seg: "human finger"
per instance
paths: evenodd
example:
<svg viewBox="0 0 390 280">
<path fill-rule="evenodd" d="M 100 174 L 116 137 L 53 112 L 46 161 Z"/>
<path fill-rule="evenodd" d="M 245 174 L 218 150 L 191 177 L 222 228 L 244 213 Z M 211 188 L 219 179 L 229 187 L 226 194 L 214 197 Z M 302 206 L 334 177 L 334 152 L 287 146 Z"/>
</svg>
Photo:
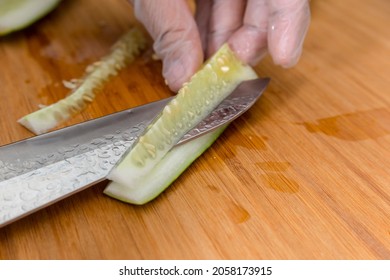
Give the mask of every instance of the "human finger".
<svg viewBox="0 0 390 280">
<path fill-rule="evenodd" d="M 240 28 L 243 22 L 243 18 L 246 2 L 246 0 L 212 0 L 211 12 L 207 35 L 207 47 L 206 56 L 210 56 L 224 44 L 228 39 L 236 30 Z"/>
<path fill-rule="evenodd" d="M 172 91 L 177 91 L 198 69 L 203 61 L 203 54 L 198 30 L 193 16 L 186 0 L 134 0 L 130 1 L 133 5 L 136 18 L 142 22 L 154 40 L 153 48 L 157 55 L 162 59 L 163 65 L 163 75 Z"/>
<path fill-rule="evenodd" d="M 203 53 L 206 53 L 207 50 L 208 38 L 209 25 L 211 12 L 212 2 L 211 0 L 197 0 L 196 2 L 195 19 L 199 32 L 202 45 Z"/>
<path fill-rule="evenodd" d="M 284 67 L 290 67 L 296 64 L 301 54 L 303 42 L 309 26 L 310 20 L 310 10 L 308 0 L 269 0 L 270 17 L 268 31 L 268 49 L 275 63 Z"/>
<path fill-rule="evenodd" d="M 267 0 L 248 0 L 246 7 L 242 26 L 235 32 L 231 36 L 228 41 L 229 44 L 241 60 L 252 65 L 257 64 L 260 59 L 266 54 L 267 50 L 268 15 L 268 11 Z"/>
</svg>

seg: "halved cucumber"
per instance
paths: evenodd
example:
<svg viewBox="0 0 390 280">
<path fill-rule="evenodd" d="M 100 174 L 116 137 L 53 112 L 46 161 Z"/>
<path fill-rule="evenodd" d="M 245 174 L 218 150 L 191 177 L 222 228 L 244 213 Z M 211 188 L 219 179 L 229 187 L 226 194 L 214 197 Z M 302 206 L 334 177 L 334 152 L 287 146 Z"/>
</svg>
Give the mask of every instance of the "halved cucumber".
<svg viewBox="0 0 390 280">
<path fill-rule="evenodd" d="M 47 14 L 55 8 L 61 0 L 0 0 L 0 36 L 5 35 L 14 31 L 22 29 L 30 25 Z"/>
<path fill-rule="evenodd" d="M 146 46 L 146 39 L 142 31 L 136 28 L 132 28 L 131 30 L 121 37 L 113 47 L 111 53 L 104 57 L 99 61 L 87 67 L 85 77 L 79 81 L 79 85 L 75 87 L 71 94 L 59 101 L 21 118 L 17 121 L 35 134 L 41 134 L 48 131 L 74 115 L 81 112 L 86 106 L 94 100 L 95 96 L 95 91 L 100 87 L 112 76 L 116 75 L 118 71 L 134 60 Z"/>
<path fill-rule="evenodd" d="M 153 197 L 164 189 L 184 170 L 180 165 L 187 166 L 188 162 L 184 165 L 183 160 L 194 161 L 193 155 L 202 153 L 206 146 L 211 145 L 210 139 L 217 139 L 213 134 L 207 143 L 198 146 L 197 141 L 203 141 L 199 139 L 191 141 L 185 149 L 180 147 L 170 150 L 185 134 L 194 127 L 216 107 L 225 97 L 231 93 L 240 82 L 258 77 L 251 67 L 242 63 L 230 49 L 228 45 L 224 45 L 191 79 L 189 83 L 185 84 L 174 99 L 164 108 L 160 115 L 156 118 L 130 150 L 120 163 L 113 169 L 108 178 L 116 183 L 108 187 L 106 193 L 123 200 L 142 203 Z M 148 198 L 144 197 L 138 201 L 138 193 L 144 193 L 143 187 L 152 196 Z M 174 170 L 173 174 L 169 173 L 170 169 Z M 192 149 L 191 145 L 197 148 Z M 174 152 L 174 156 L 169 155 Z M 164 178 L 169 176 L 171 179 Z"/>
<path fill-rule="evenodd" d="M 184 172 L 204 151 L 208 149 L 224 130 L 228 125 L 220 127 L 216 130 L 184 144 L 178 146 L 169 151 L 163 159 L 157 163 L 148 175 L 144 177 L 137 188 L 130 188 L 115 182 L 110 182 L 104 191 L 105 194 L 112 197 L 125 202 L 140 205 L 148 202 L 155 198 L 160 194 Z"/>
</svg>

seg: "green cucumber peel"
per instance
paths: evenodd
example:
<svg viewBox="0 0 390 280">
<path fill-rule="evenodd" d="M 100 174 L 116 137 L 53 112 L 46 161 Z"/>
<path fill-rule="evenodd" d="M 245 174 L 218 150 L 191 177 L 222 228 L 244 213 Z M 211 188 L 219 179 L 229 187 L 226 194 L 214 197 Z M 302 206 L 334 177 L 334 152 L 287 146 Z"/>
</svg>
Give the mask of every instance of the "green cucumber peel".
<svg viewBox="0 0 390 280">
<path fill-rule="evenodd" d="M 142 32 L 137 28 L 132 28 L 119 39 L 112 48 L 110 53 L 99 61 L 87 67 L 85 76 L 68 96 L 55 103 L 27 115 L 18 120 L 19 123 L 37 135 L 44 133 L 54 128 L 68 119 L 84 110 L 95 98 L 97 89 L 101 88 L 108 79 L 116 75 L 123 68 L 134 60 L 146 46 L 146 38 Z"/>
</svg>

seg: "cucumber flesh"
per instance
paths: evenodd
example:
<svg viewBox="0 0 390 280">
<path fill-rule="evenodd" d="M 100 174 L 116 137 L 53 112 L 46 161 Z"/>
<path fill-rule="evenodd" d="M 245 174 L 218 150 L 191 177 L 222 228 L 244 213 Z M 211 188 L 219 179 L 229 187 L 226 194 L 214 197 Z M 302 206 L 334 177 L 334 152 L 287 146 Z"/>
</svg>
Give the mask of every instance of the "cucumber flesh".
<svg viewBox="0 0 390 280">
<path fill-rule="evenodd" d="M 54 128 L 74 115 L 79 113 L 87 107 L 87 105 L 93 101 L 95 97 L 95 91 L 99 88 L 112 76 L 116 75 L 119 70 L 123 68 L 135 59 L 146 46 L 146 39 L 141 31 L 137 28 L 133 28 L 121 37 L 113 47 L 111 53 L 104 57 L 99 61 L 87 67 L 85 76 L 74 90 L 65 98 L 57 102 L 25 116 L 18 120 L 18 122 L 34 133 L 37 134 L 42 134 Z"/>
<path fill-rule="evenodd" d="M 146 130 L 146 131 L 133 146 L 128 153 L 109 175 L 108 179 L 129 188 L 138 188 L 151 173 L 155 166 L 187 132 L 197 125 L 202 120 L 227 96 L 231 93 L 240 82 L 258 77 L 251 67 L 244 64 L 240 61 L 230 49 L 227 45 L 223 45 L 214 56 L 210 58 L 198 72 L 192 77 L 190 81 L 181 88 L 175 98 L 169 103 L 166 106 L 161 113 Z"/>
<path fill-rule="evenodd" d="M 22 29 L 30 25 L 47 14 L 51 11 L 58 5 L 61 0 L 41 0 L 37 1 L 31 0 L 0 0 L 0 36 L 5 35 L 18 30 Z"/>
<path fill-rule="evenodd" d="M 144 204 L 154 199 L 160 194 L 188 168 L 203 152 L 209 148 L 222 132 L 223 132 L 227 125 L 225 125 L 211 132 L 191 141 L 173 148 L 162 160 L 157 163 L 148 175 L 144 177 L 140 185 L 136 188 L 129 188 L 116 182 L 110 182 L 104 191 L 105 194 L 112 197 L 125 202 L 140 205 Z"/>
</svg>

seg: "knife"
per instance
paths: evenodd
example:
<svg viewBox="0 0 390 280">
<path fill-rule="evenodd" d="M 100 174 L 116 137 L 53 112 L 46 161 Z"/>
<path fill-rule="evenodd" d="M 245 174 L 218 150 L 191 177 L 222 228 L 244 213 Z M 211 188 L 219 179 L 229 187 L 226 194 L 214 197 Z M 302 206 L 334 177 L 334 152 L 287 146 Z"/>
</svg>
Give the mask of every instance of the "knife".
<svg viewBox="0 0 390 280">
<path fill-rule="evenodd" d="M 114 166 L 131 145 L 169 101 L 172 97 L 71 126 L 0 147 L 0 228 L 12 222 L 104 180 Z M 231 122 L 250 108 L 261 95 L 269 83 L 269 78 L 246 81 L 240 84 L 214 111 L 181 139 L 177 145 L 184 143 Z"/>
</svg>

